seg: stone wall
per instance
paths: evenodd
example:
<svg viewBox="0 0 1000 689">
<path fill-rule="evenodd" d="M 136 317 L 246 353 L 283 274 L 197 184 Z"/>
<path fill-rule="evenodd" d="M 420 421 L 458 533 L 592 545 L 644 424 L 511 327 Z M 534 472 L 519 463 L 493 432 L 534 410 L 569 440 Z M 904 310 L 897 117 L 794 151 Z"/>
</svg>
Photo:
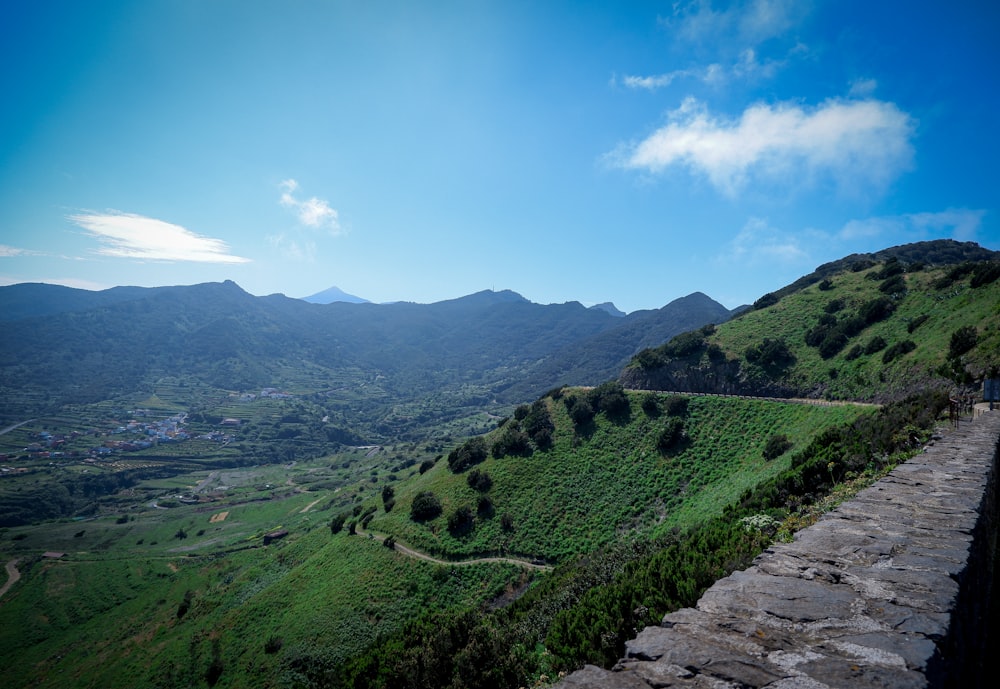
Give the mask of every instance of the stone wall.
<svg viewBox="0 0 1000 689">
<path fill-rule="evenodd" d="M 627 656 L 611 671 L 589 666 L 568 676 L 557 687 L 564 689 L 607 687 L 637 689 L 654 687 L 803 689 L 877 687 L 982 687 L 987 668 L 998 661 L 989 658 L 990 607 L 997 534 L 996 471 L 1000 433 L 1000 410 L 950 432 L 883 479 L 797 535 L 793 543 L 772 545 L 747 568 L 713 584 L 694 607 L 667 614 L 661 626 L 645 628 L 627 647 Z"/>
</svg>

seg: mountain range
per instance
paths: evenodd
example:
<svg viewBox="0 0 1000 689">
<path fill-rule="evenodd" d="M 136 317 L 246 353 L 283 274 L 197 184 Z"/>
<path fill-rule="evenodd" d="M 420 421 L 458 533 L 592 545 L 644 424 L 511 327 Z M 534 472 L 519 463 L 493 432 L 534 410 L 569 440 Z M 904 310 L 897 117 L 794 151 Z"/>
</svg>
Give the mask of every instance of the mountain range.
<svg viewBox="0 0 1000 689">
<path fill-rule="evenodd" d="M 360 423 L 369 429 L 391 407 L 435 395 L 448 398 L 447 407 L 479 405 L 492 400 L 518 402 L 559 384 L 594 385 L 614 377 L 635 353 L 689 329 L 727 320 L 733 313 L 704 294 L 689 295 L 658 309 L 623 315 L 610 305 L 587 308 L 578 303 L 539 305 L 510 290 L 486 291 L 431 304 L 313 303 L 280 295 L 257 297 L 230 282 L 154 288 L 117 287 L 99 293 L 40 283 L 0 287 L 0 320 L 5 324 L 0 343 L 0 414 L 14 418 L 67 403 L 83 403 L 140 393 L 164 378 L 184 378 L 222 390 L 239 391 L 270 387 L 348 397 L 361 395 L 371 402 Z"/>
</svg>

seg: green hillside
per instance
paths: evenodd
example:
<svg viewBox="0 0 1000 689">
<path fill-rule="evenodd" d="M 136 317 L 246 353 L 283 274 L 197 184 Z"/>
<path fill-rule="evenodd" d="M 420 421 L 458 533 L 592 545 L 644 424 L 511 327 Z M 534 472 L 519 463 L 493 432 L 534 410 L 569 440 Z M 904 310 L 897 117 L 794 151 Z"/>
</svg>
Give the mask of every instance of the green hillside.
<svg viewBox="0 0 1000 689">
<path fill-rule="evenodd" d="M 940 388 L 960 392 L 977 385 L 1000 366 L 1000 263 L 988 261 L 933 268 L 892 259 L 879 264 L 863 260 L 829 274 L 822 280 L 780 296 L 772 295 L 759 301 L 757 307 L 720 326 L 686 334 L 665 345 L 641 352 L 622 374 L 622 382 L 633 388 L 869 400 L 896 399 L 921 389 Z"/>
<path fill-rule="evenodd" d="M 589 387 L 561 387 L 505 405 L 495 395 L 532 388 L 523 378 L 533 369 L 554 376 L 596 370 L 640 342 L 655 343 L 669 330 L 663 315 L 615 319 L 573 304 L 540 308 L 511 293 L 483 293 L 436 306 L 310 305 L 279 297 L 254 299 L 231 284 L 107 294 L 94 309 L 75 292 L 65 312 L 56 301 L 38 301 L 44 316 L 16 319 L 0 341 L 0 371 L 11 421 L 0 438 L 0 560 L 17 567 L 22 578 L 0 597 L 0 660 L 13 687 L 449 687 L 460 689 L 542 686 L 585 663 L 612 666 L 636 631 L 695 601 L 704 589 L 922 448 L 941 420 L 949 395 L 970 396 L 1000 365 L 1000 264 L 972 246 L 944 242 L 843 259 L 768 296 L 731 321 L 700 327 L 639 352 L 616 380 Z M 182 314 L 160 332 L 142 330 L 151 302 Z M 679 305 L 695 320 L 712 311 L 703 295 Z M 232 374 L 258 387 L 224 387 L 219 381 Z M 61 327 L 82 337 L 55 338 Z"/>
<path fill-rule="evenodd" d="M 553 424 L 551 445 L 485 459 L 464 471 L 453 472 L 444 456 L 422 473 L 416 461 L 397 474 L 384 474 L 385 458 L 354 459 L 352 478 L 331 471 L 337 458 L 285 467 L 233 468 L 215 479 L 231 485 L 213 493 L 213 501 L 163 508 L 148 500 L 157 483 L 140 484 L 138 505 L 119 498 L 114 507 L 127 514 L 5 530 L 0 545 L 5 558 L 20 557 L 25 581 L 5 596 L 0 613 L 5 622 L 1 645 L 5 665 L 15 668 L 16 686 L 86 686 L 91 685 L 178 686 L 210 681 L 218 686 L 324 686 L 349 659 L 423 615 L 449 611 L 448 620 L 461 619 L 461 609 L 487 609 L 506 592 L 521 591 L 538 575 L 516 564 L 436 565 L 393 552 L 373 539 L 348 534 L 354 524 L 449 561 L 500 553 L 566 564 L 561 575 L 542 575 L 542 580 L 566 577 L 578 587 L 578 556 L 631 544 L 640 550 L 675 527 L 716 516 L 746 490 L 789 469 L 792 455 L 827 428 L 874 414 L 871 408 L 629 394 L 610 384 L 593 391 L 565 388 L 539 400 Z M 410 516 L 414 497 L 428 490 L 438 495 L 444 509 L 439 517 L 417 522 Z M 529 425 L 528 413 L 523 409 L 484 439 L 488 449 Z M 787 436 L 790 446 L 778 456 L 766 460 L 763 449 L 774 434 Z M 450 529 L 451 517 L 463 506 L 472 508 L 469 528 Z M 263 548 L 261 535 L 276 528 L 290 531 L 286 538 Z M 166 495 L 188 488 L 197 477 L 160 484 Z M 572 417 L 569 409 L 587 400 L 594 405 L 591 418 Z M 683 429 L 674 445 L 663 448 L 663 431 L 680 423 Z M 491 477 L 486 491 L 469 486 L 472 472 Z M 327 525 L 342 513 L 349 523 L 335 535 Z M 394 506 L 386 513 L 385 488 L 393 490 Z M 42 550 L 66 553 L 56 560 L 39 557 Z M 626 408 L 614 407 L 615 395 L 624 395 Z M 537 628 L 543 635 L 551 619 Z"/>
</svg>

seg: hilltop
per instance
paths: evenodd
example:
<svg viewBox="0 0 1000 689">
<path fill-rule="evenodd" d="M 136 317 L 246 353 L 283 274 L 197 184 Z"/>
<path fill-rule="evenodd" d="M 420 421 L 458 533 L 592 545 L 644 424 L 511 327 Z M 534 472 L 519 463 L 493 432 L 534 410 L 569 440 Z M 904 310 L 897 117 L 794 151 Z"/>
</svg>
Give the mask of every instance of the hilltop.
<svg viewBox="0 0 1000 689">
<path fill-rule="evenodd" d="M 899 247 L 872 255 L 857 255 L 822 267 L 810 276 L 758 300 L 752 308 L 720 326 L 696 329 L 663 345 L 641 351 L 622 372 L 619 380 L 631 388 L 791 397 L 884 401 L 929 388 L 961 390 L 996 374 L 1000 358 L 1000 261 L 1000 254 L 946 242 Z M 938 264 L 956 255 L 960 257 L 976 256 L 981 260 Z"/>
</svg>

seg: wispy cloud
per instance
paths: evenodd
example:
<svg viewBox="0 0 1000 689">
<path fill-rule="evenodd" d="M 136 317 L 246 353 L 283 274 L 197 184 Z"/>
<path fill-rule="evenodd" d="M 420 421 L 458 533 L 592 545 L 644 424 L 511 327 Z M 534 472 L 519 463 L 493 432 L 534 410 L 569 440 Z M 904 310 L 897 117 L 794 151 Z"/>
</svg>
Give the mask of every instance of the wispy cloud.
<svg viewBox="0 0 1000 689">
<path fill-rule="evenodd" d="M 95 251 L 100 255 L 153 261 L 219 263 L 230 264 L 247 263 L 250 259 L 232 255 L 225 241 L 196 234 L 181 226 L 153 218 L 117 211 L 110 211 L 103 213 L 82 213 L 68 216 L 69 220 L 82 228 L 99 240 L 103 246 Z"/>
<path fill-rule="evenodd" d="M 282 254 L 286 258 L 296 261 L 305 262 L 309 263 L 314 262 L 317 252 L 317 246 L 315 242 L 305 239 L 291 237 L 284 233 L 278 233 L 267 237 L 268 243 Z"/>
<path fill-rule="evenodd" d="M 715 46 L 726 44 L 739 44 L 741 48 L 758 45 L 767 40 L 780 36 L 796 25 L 809 10 L 809 3 L 799 0 L 752 0 L 735 3 L 723 10 L 715 10 L 709 0 L 695 0 L 694 2 L 676 3 L 673 16 L 661 18 L 661 23 L 678 38 L 690 43 L 709 43 Z"/>
<path fill-rule="evenodd" d="M 831 100 L 809 110 L 795 103 L 759 104 L 747 108 L 738 119 L 732 120 L 711 114 L 703 104 L 689 97 L 667 117 L 669 122 L 638 143 L 621 147 L 610 156 L 620 167 L 658 173 L 673 165 L 680 165 L 706 176 L 714 186 L 729 195 L 734 195 L 751 180 L 784 184 L 799 184 L 827 174 L 843 189 L 865 188 L 880 191 L 911 165 L 914 150 L 910 142 L 914 130 L 914 120 L 893 104 L 874 100 L 851 101 Z"/>
<path fill-rule="evenodd" d="M 0 244 L 0 258 L 7 257 L 12 257 L 24 255 L 29 255 L 33 252 L 15 247 Z"/>
<path fill-rule="evenodd" d="M 977 238 L 987 211 L 983 209 L 950 208 L 943 211 L 915 213 L 853 220 L 846 223 L 837 234 L 838 238 L 845 240 L 853 240 L 863 238 L 883 238 L 894 243 L 902 243 L 944 237 L 962 241 L 973 241 Z"/>
<path fill-rule="evenodd" d="M 809 259 L 809 254 L 800 237 L 777 229 L 771 226 L 766 219 L 753 217 L 749 219 L 737 235 L 724 246 L 722 252 L 716 257 L 719 262 L 736 262 L 747 265 L 774 264 L 799 264 Z"/>
<path fill-rule="evenodd" d="M 328 201 L 313 197 L 301 201 L 296 195 L 299 189 L 299 183 L 294 179 L 287 179 L 278 184 L 281 191 L 280 204 L 292 210 L 301 224 L 307 227 L 317 229 L 325 229 L 334 234 L 339 234 L 341 230 L 338 212 L 330 206 Z"/>
<path fill-rule="evenodd" d="M 710 86 L 722 86 L 732 80 L 771 79 L 782 66 L 786 64 L 787 60 L 761 59 L 755 49 L 747 48 L 741 53 L 736 61 L 728 65 L 713 63 L 706 66 L 674 70 L 666 73 L 647 76 L 627 75 L 621 78 L 622 84 L 628 88 L 655 91 L 669 86 L 677 81 L 686 79 L 699 81 Z"/>
<path fill-rule="evenodd" d="M 871 78 L 863 79 L 859 78 L 850 83 L 849 96 L 856 98 L 866 98 L 872 96 L 877 88 L 878 84 L 876 80 Z"/>
</svg>

